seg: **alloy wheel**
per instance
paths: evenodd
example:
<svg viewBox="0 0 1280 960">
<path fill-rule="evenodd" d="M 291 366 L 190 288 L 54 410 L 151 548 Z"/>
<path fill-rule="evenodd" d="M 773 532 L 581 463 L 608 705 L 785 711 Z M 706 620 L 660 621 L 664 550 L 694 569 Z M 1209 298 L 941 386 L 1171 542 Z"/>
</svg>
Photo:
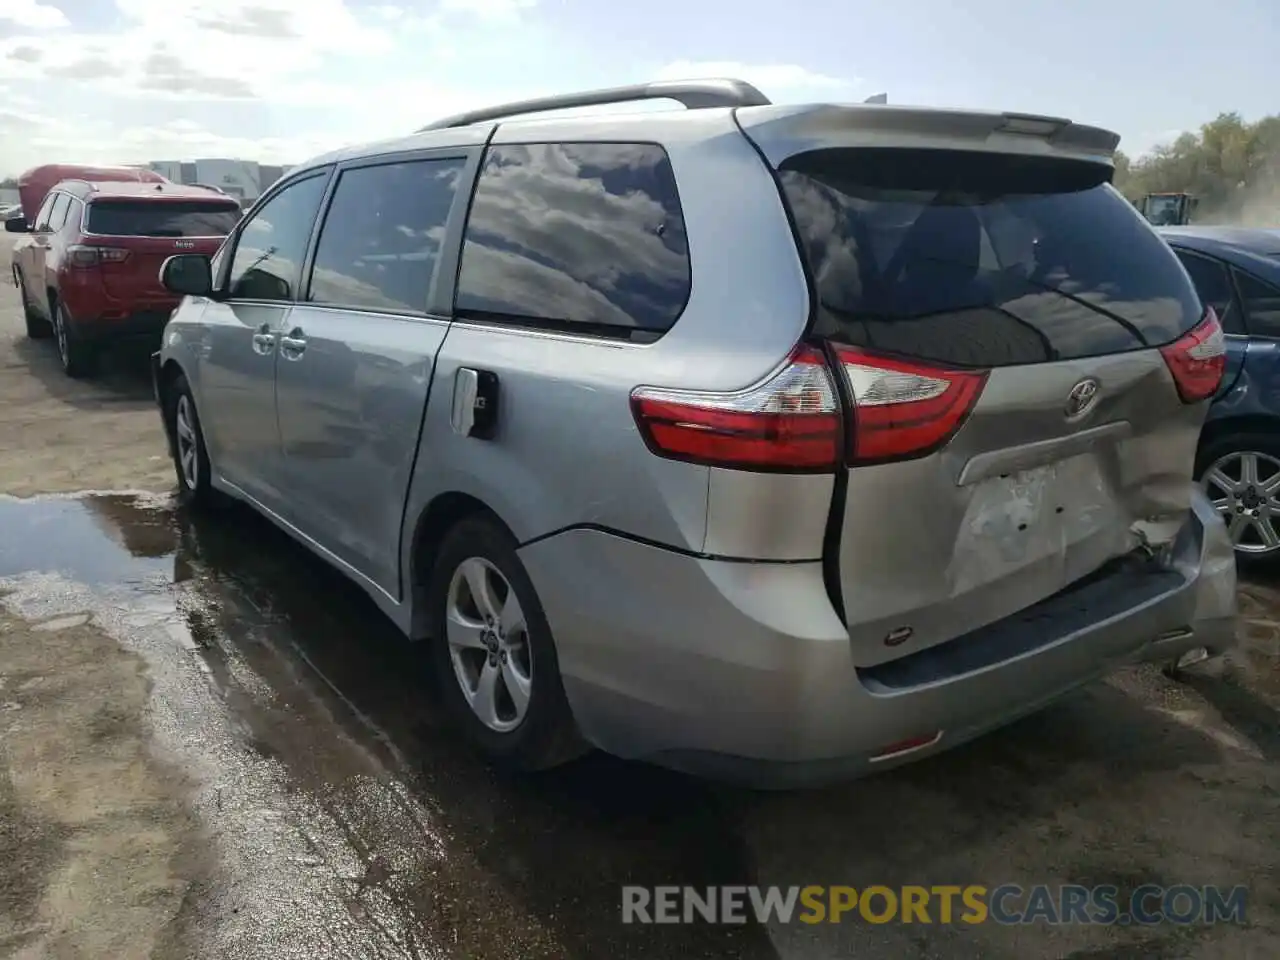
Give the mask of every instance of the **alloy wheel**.
<svg viewBox="0 0 1280 960">
<path fill-rule="evenodd" d="M 1201 485 L 1226 524 L 1236 551 L 1253 555 L 1269 554 L 1280 549 L 1280 458 L 1254 451 L 1238 451 L 1219 458 L 1203 473 Z"/>
<path fill-rule="evenodd" d="M 196 491 L 198 484 L 198 448 L 195 422 L 189 397 L 183 393 L 178 399 L 175 409 L 174 425 L 180 472 L 184 485 L 191 491 Z"/>
<path fill-rule="evenodd" d="M 446 599 L 446 639 L 455 676 L 472 711 L 484 725 L 495 732 L 506 733 L 518 727 L 527 714 L 533 682 L 531 653 L 524 614 L 515 591 L 507 579 L 490 561 L 473 556 L 459 564 L 451 579 Z"/>
</svg>

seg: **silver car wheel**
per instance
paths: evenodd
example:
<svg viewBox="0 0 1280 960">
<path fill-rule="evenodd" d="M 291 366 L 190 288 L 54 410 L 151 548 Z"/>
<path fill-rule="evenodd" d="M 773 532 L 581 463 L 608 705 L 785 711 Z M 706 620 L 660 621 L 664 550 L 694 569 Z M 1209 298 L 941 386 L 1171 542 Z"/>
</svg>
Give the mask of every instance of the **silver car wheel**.
<svg viewBox="0 0 1280 960">
<path fill-rule="evenodd" d="M 490 561 L 473 556 L 459 564 L 451 579 L 446 599 L 446 639 L 455 676 L 466 701 L 478 719 L 491 730 L 505 734 L 517 728 L 527 713 L 532 687 L 532 662 L 524 613 L 514 590 L 503 574 Z"/>
<path fill-rule="evenodd" d="M 180 473 L 184 484 L 191 492 L 198 488 L 198 447 L 194 416 L 189 398 L 184 394 L 178 398 L 175 410 L 174 424 Z"/>
<path fill-rule="evenodd" d="M 1239 451 L 1221 457 L 1203 473 L 1201 486 L 1223 518 L 1236 550 L 1242 553 L 1262 555 L 1280 550 L 1280 460 L 1263 453 L 1252 451 Z"/>
</svg>

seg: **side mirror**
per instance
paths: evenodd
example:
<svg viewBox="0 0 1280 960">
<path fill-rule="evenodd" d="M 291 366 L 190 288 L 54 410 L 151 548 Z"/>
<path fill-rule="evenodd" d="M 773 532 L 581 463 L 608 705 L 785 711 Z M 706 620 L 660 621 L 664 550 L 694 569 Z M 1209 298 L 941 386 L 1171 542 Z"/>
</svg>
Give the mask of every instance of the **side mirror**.
<svg viewBox="0 0 1280 960">
<path fill-rule="evenodd" d="M 5 221 L 5 231 L 11 233 L 25 233 L 29 232 L 29 226 L 24 216 L 19 215 L 15 217 L 10 218 Z"/>
<path fill-rule="evenodd" d="M 210 257 L 197 254 L 180 254 L 168 257 L 161 267 L 160 280 L 164 287 L 171 292 L 183 296 L 207 297 L 211 295 L 213 283 Z"/>
</svg>

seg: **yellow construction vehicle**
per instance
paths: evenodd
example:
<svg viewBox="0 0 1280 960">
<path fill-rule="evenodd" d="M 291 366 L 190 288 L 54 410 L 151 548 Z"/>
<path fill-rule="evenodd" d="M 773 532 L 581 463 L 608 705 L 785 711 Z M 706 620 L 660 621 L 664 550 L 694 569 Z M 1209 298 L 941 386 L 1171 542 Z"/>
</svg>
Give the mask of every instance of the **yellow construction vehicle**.
<svg viewBox="0 0 1280 960">
<path fill-rule="evenodd" d="M 1172 226 L 1189 224 L 1197 205 L 1197 198 L 1185 193 L 1170 193 L 1150 193 L 1142 198 L 1138 208 L 1143 216 L 1154 226 Z"/>
</svg>

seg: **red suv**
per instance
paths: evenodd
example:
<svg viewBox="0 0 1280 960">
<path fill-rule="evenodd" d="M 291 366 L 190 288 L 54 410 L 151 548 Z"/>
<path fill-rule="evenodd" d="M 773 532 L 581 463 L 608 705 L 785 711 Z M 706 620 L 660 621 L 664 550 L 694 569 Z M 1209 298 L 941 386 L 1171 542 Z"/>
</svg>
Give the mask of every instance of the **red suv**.
<svg viewBox="0 0 1280 960">
<path fill-rule="evenodd" d="M 26 234 L 14 244 L 13 276 L 21 294 L 29 337 L 38 338 L 55 336 L 62 364 L 69 377 L 91 375 L 103 344 L 131 337 L 158 337 L 178 300 L 160 284 L 159 271 L 166 257 L 180 252 L 213 255 L 242 214 L 235 199 L 209 189 L 168 183 L 62 181 L 47 194 L 32 224 L 20 217 L 5 222 L 6 231 Z"/>
</svg>

